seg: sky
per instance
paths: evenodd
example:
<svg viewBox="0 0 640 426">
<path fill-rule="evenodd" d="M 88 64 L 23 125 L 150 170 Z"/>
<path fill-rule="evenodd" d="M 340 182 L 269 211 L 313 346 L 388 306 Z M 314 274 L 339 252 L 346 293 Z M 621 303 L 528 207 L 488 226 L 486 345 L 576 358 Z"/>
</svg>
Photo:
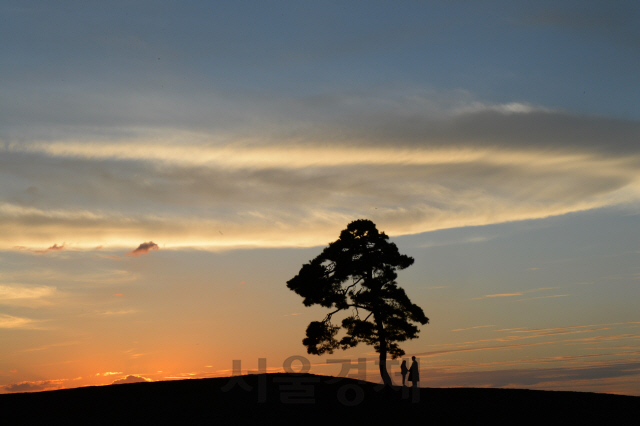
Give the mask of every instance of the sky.
<svg viewBox="0 0 640 426">
<path fill-rule="evenodd" d="M 308 355 L 302 342 L 307 325 L 327 314 L 322 307 L 308 307 L 285 285 L 354 219 L 371 219 L 415 264 L 399 273 L 398 283 L 430 319 L 417 338 L 400 346 L 420 360 L 421 386 L 454 387 L 461 386 L 569 390 L 640 395 L 640 132 L 640 5 L 634 1 L 224 1 L 6 1 L 0 2 L 0 393 L 46 390 L 133 381 L 230 376 L 234 359 L 242 362 L 242 372 L 256 370 L 262 357 L 269 372 L 282 371 L 291 356 L 305 356 L 313 374 L 339 375 L 340 367 L 326 360 L 367 358 L 367 379 L 379 382 L 373 347 L 363 346 L 322 356 Z"/>
</svg>

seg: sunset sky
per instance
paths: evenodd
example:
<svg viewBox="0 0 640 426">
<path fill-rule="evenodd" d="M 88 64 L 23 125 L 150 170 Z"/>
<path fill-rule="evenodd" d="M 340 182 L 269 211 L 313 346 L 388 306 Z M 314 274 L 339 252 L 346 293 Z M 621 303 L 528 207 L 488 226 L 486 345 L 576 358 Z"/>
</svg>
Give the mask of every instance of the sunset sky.
<svg viewBox="0 0 640 426">
<path fill-rule="evenodd" d="M 327 309 L 306 306 L 285 285 L 354 219 L 371 219 L 416 264 L 399 273 L 398 283 L 430 319 L 417 339 L 400 346 L 420 359 L 422 386 L 505 387 L 640 394 L 640 24 L 640 4 L 636 1 L 202 1 L 6 1 L 0 2 L 0 393 L 108 384 L 118 381 L 230 376 L 233 360 L 241 360 L 243 372 L 258 369 L 258 358 L 266 358 L 268 371 L 282 371 L 283 361 L 294 354 L 308 357 L 312 373 L 337 375 L 341 368 L 326 360 L 368 358 L 368 380 L 379 381 L 374 349 L 366 345 L 324 356 L 307 355 L 302 340 L 309 321 L 323 319 Z"/>
</svg>

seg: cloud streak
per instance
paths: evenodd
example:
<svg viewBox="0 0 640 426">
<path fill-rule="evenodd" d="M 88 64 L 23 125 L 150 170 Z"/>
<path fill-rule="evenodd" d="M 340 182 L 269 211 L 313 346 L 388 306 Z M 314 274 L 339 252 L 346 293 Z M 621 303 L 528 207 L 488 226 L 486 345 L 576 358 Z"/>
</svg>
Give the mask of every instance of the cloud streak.
<svg viewBox="0 0 640 426">
<path fill-rule="evenodd" d="M 472 299 L 472 300 L 476 300 L 488 298 L 492 298 L 509 297 L 520 296 L 524 293 L 502 293 L 498 294 L 493 294 L 481 296 L 482 297 Z"/>
<path fill-rule="evenodd" d="M 371 59 L 394 52 L 400 62 L 415 55 L 415 44 L 440 31 L 440 41 L 452 39 L 446 30 L 402 20 L 371 32 L 341 21 L 342 34 L 328 44 L 325 34 L 305 33 L 311 49 L 296 43 L 269 42 L 256 36 L 232 49 L 192 40 L 210 40 L 210 22 L 190 22 L 189 30 L 203 35 L 184 42 L 182 29 L 171 37 L 143 24 L 151 39 L 140 34 L 140 23 L 115 37 L 91 11 L 57 29 L 49 29 L 47 38 L 25 36 L 43 27 L 37 15 L 7 10 L 13 24 L 5 30 L 25 47 L 5 52 L 14 67 L 2 89 L 0 108 L 0 236 L 0 248 L 50 246 L 51 241 L 66 241 L 73 249 L 134 247 L 151 236 L 174 248 L 280 247 L 322 245 L 351 219 L 370 218 L 392 236 L 436 230 L 538 218 L 640 201 L 640 124 L 637 120 L 573 113 L 584 98 L 578 96 L 567 107 L 538 94 L 554 90 L 531 89 L 536 93 L 507 92 L 483 100 L 461 82 L 427 90 L 434 82 L 417 63 L 406 64 L 417 80 L 410 83 L 400 78 L 398 86 L 380 83 L 379 76 L 361 86 L 360 81 L 372 69 L 366 60 L 327 85 L 316 86 L 308 76 L 325 71 L 315 61 L 340 59 L 339 70 L 355 52 Z M 510 35 L 523 29 L 503 22 L 539 22 L 521 9 L 524 17 L 501 16 L 499 26 Z M 47 75 L 32 74 L 32 65 L 16 52 L 27 51 L 49 64 Z M 92 36 L 74 42 L 75 58 L 64 51 L 70 27 Z M 223 58 L 231 73 L 221 81 L 208 59 L 201 63 L 195 58 Z M 629 57 L 621 53 L 609 70 L 621 78 Z M 265 66 L 286 77 L 271 87 L 263 73 Z M 293 63 L 305 67 L 304 80 L 296 80 L 287 68 Z M 59 62 L 38 55 L 53 51 L 66 60 Z M 218 25 L 234 35 L 239 27 L 224 21 Z M 63 21 L 70 18 L 51 7 L 50 14 Z M 368 12 L 389 16 L 382 6 Z M 354 17 L 367 20 L 359 10 L 350 10 Z M 286 90 L 284 82 L 299 81 Z M 459 54 L 449 59 L 459 66 Z M 103 57 L 111 57 L 106 69 Z M 335 19 L 348 16 L 343 10 Z"/>
<path fill-rule="evenodd" d="M 475 329 L 482 328 L 491 327 L 495 327 L 495 325 L 485 325 L 481 326 L 477 326 L 465 328 L 461 328 L 450 330 L 453 331 L 463 331 Z"/>
<path fill-rule="evenodd" d="M 66 207 L 61 203 L 67 196 L 47 187 L 46 181 L 36 182 L 18 169 L 11 181 L 24 179 L 43 187 L 44 197 L 53 199 L 46 207 L 16 193 L 13 201 L 0 204 L 0 226 L 6 248 L 18 245 L 36 246 L 51 238 L 65 238 L 77 247 L 94 247 L 97 242 L 110 246 L 127 246 L 151 233 L 172 246 L 270 246 L 315 245 L 325 240 L 347 221 L 368 216 L 392 235 L 408 234 L 453 227 L 478 225 L 545 217 L 633 201 L 638 198 L 638 165 L 631 156 L 624 159 L 600 157 L 578 153 L 559 154 L 531 151 L 500 151 L 475 147 L 470 149 L 417 147 L 412 148 L 326 147 L 321 149 L 312 147 L 241 147 L 213 148 L 214 156 L 197 153 L 189 157 L 199 164 L 176 163 L 172 147 L 162 159 L 142 156 L 143 152 L 162 153 L 162 146 L 149 146 L 135 159 L 104 158 L 81 157 L 60 160 L 68 165 L 62 180 L 77 181 L 77 176 L 85 175 L 85 183 L 77 189 L 91 204 Z M 28 154 L 23 160 L 47 168 L 47 156 Z M 100 197 L 96 197 L 96 188 L 108 188 Z M 104 160 L 112 164 L 110 178 Z M 135 178 L 142 168 L 145 179 Z M 126 143 L 121 149 L 127 154 L 130 150 Z M 155 161 L 169 162 L 162 166 Z M 91 145 L 80 147 L 91 150 Z"/>
<path fill-rule="evenodd" d="M 52 296 L 56 293 L 56 287 L 50 286 L 32 286 L 17 284 L 11 284 L 9 285 L 0 285 L 0 304 L 31 304 L 36 299 L 41 299 Z"/>
<path fill-rule="evenodd" d="M 0 328 L 14 329 L 24 329 L 35 328 L 35 321 L 27 318 L 18 317 L 10 315 L 4 314 L 0 314 Z"/>
<path fill-rule="evenodd" d="M 521 292 L 507 293 L 490 294 L 475 298 L 470 300 L 476 300 L 497 298 L 510 297 L 523 296 L 524 294 L 556 289 L 560 287 L 544 287 L 542 288 L 538 288 Z M 568 296 L 568 294 L 561 295 L 555 295 L 534 297 L 521 299 L 517 299 L 517 301 L 531 300 L 536 299 L 546 298 L 561 297 Z"/>
<path fill-rule="evenodd" d="M 434 369 L 421 369 L 421 374 L 427 386 L 442 387 L 504 387 L 538 389 L 550 389 L 550 385 L 554 383 L 553 389 L 575 390 L 576 385 L 581 387 L 581 382 L 608 379 L 632 378 L 637 383 L 640 379 L 640 362 L 636 361 L 629 362 L 588 365 L 577 367 L 571 367 L 565 366 L 557 368 L 528 368 L 482 371 L 453 372 Z M 633 394 L 638 395 L 637 387 Z"/>
</svg>

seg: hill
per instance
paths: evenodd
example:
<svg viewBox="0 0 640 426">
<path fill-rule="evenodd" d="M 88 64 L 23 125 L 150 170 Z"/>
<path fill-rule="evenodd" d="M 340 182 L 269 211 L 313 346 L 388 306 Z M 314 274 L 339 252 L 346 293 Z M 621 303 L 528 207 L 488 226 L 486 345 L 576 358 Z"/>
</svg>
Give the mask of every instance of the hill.
<svg viewBox="0 0 640 426">
<path fill-rule="evenodd" d="M 311 424 L 413 424 L 428 422 L 432 424 L 488 423 L 493 424 L 635 424 L 640 414 L 640 397 L 590 393 L 504 389 L 454 388 L 424 388 L 414 395 L 407 389 L 384 390 L 374 383 L 307 374 L 261 374 L 235 377 L 126 384 L 41 392 L 0 395 L 0 411 L 4 425 L 28 424 L 235 424 Z"/>
</svg>

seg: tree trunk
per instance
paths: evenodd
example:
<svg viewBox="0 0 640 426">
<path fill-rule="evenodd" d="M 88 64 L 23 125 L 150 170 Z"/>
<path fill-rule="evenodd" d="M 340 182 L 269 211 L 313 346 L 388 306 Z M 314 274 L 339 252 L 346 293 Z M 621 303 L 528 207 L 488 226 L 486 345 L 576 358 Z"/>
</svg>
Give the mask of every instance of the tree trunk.
<svg viewBox="0 0 640 426">
<path fill-rule="evenodd" d="M 388 373 L 386 364 L 387 352 L 387 347 L 386 336 L 383 324 L 381 319 L 379 319 L 379 316 L 375 316 L 375 320 L 378 333 L 380 346 L 379 355 L 379 368 L 382 380 L 385 386 L 392 387 L 392 381 Z"/>
</svg>

